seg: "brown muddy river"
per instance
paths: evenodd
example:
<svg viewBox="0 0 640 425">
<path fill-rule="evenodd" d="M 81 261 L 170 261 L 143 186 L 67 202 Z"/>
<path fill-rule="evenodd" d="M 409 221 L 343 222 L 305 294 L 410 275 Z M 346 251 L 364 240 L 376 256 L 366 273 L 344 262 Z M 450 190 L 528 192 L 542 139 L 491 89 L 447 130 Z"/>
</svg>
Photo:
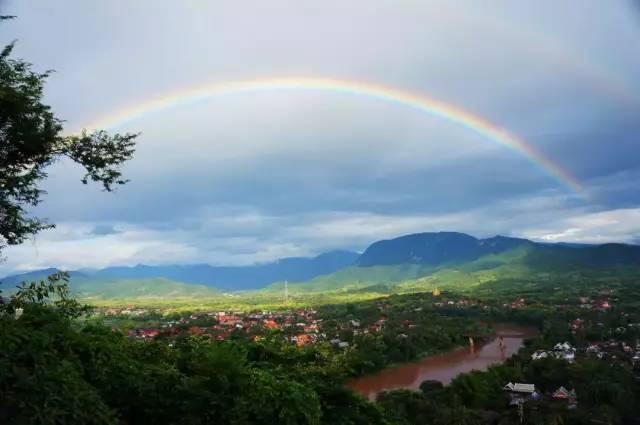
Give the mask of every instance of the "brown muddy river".
<svg viewBox="0 0 640 425">
<path fill-rule="evenodd" d="M 348 386 L 373 401 L 379 393 L 387 390 L 402 389 L 418 390 L 421 383 L 426 380 L 435 380 L 447 384 L 459 374 L 469 372 L 473 370 L 486 370 L 488 366 L 502 362 L 522 348 L 524 339 L 535 337 L 539 332 L 533 327 L 514 325 L 496 325 L 496 334 L 495 338 L 480 346 L 460 348 L 449 352 L 427 357 L 417 362 L 405 364 L 396 367 L 385 369 L 377 373 L 354 379 L 347 382 Z"/>
</svg>

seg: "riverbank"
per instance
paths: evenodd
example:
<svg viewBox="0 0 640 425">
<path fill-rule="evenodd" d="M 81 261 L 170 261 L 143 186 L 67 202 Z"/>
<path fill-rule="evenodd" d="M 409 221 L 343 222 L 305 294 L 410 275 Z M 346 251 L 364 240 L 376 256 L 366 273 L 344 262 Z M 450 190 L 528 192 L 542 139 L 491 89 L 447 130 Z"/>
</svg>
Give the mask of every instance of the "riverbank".
<svg viewBox="0 0 640 425">
<path fill-rule="evenodd" d="M 379 393 L 390 390 L 401 389 L 419 390 L 420 384 L 426 380 L 436 380 L 446 384 L 450 383 L 453 378 L 462 373 L 467 373 L 473 370 L 485 370 L 490 366 L 504 361 L 522 348 L 525 339 L 529 339 L 538 335 L 538 330 L 531 326 L 509 325 L 495 325 L 495 336 L 482 344 L 454 349 L 447 352 L 426 357 L 418 361 L 384 369 L 376 373 L 348 380 L 347 385 L 354 390 L 373 401 Z"/>
</svg>

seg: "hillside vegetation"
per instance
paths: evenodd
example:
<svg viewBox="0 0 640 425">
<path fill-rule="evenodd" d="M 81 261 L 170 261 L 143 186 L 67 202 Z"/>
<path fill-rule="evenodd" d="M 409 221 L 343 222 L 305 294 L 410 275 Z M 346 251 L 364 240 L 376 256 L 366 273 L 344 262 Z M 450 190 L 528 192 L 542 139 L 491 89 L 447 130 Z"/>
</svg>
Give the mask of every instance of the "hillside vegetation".
<svg viewBox="0 0 640 425">
<path fill-rule="evenodd" d="M 515 288 L 545 285 L 552 287 L 561 286 L 569 282 L 578 282 L 586 275 L 590 282 L 601 278 L 610 281 L 625 277 L 640 270 L 640 246 L 616 244 L 598 245 L 542 244 L 522 239 L 502 237 L 479 239 L 459 233 L 443 232 L 415 234 L 374 243 L 355 261 L 352 253 L 344 252 L 329 253 L 310 259 L 287 259 L 266 265 L 238 268 L 234 273 L 247 269 L 251 275 L 264 270 L 261 282 L 269 281 L 294 264 L 300 274 L 313 276 L 309 279 L 288 279 L 288 295 L 285 301 L 284 279 L 278 279 L 266 286 L 248 290 L 257 286 L 243 281 L 232 291 L 206 284 L 213 279 L 204 277 L 206 266 L 142 266 L 131 268 L 111 268 L 100 271 L 79 271 L 71 273 L 71 290 L 74 295 L 90 303 L 103 305 L 118 304 L 129 302 L 141 304 L 225 306 L 262 305 L 268 306 L 279 305 L 286 301 L 290 305 L 303 305 L 363 300 L 398 293 L 430 291 L 436 288 L 460 291 L 480 291 L 507 284 Z M 3 279 L 5 291 L 11 294 L 11 288 L 21 281 L 42 279 L 56 269 L 46 269 Z M 178 270 L 199 270 L 203 273 L 202 282 L 180 280 Z M 319 272 L 335 269 L 331 274 Z"/>
</svg>

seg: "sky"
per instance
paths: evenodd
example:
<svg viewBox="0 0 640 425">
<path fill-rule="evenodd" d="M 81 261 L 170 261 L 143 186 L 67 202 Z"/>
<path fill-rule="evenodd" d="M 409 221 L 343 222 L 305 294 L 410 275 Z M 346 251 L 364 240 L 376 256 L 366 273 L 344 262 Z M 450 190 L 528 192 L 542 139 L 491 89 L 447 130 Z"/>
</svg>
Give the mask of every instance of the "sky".
<svg viewBox="0 0 640 425">
<path fill-rule="evenodd" d="M 97 125 L 111 132 L 140 132 L 136 157 L 124 168 L 130 183 L 111 194 L 79 183 L 83 170 L 64 160 L 51 167 L 45 200 L 31 213 L 57 224 L 57 228 L 4 251 L 0 274 L 52 266 L 70 269 L 117 265 L 207 263 L 215 265 L 254 264 L 292 256 L 312 256 L 331 249 L 363 250 L 374 241 L 414 232 L 452 230 L 485 237 L 501 234 L 547 241 L 640 243 L 640 57 L 640 6 L 632 0 L 539 0 L 532 2 L 427 1 L 325 0 L 321 2 L 269 1 L 64 0 L 36 2 L 0 0 L 0 12 L 18 17 L 0 25 L 0 43 L 17 40 L 14 55 L 32 62 L 35 70 L 55 69 L 46 86 L 46 101 L 66 124 L 67 134 Z M 373 87 L 445 105 L 518 140 L 546 160 L 532 160 L 525 151 L 504 144 L 466 124 L 403 102 L 356 91 L 304 87 L 277 89 L 264 82 L 277 80 L 338 81 L 341 87 Z M 211 87 L 229 87 L 230 82 L 246 90 L 215 91 Z M 183 98 L 185 93 L 201 97 L 196 101 Z M 564 176 L 549 171 L 549 163 Z M 159 102 L 162 108 L 144 109 Z"/>
</svg>

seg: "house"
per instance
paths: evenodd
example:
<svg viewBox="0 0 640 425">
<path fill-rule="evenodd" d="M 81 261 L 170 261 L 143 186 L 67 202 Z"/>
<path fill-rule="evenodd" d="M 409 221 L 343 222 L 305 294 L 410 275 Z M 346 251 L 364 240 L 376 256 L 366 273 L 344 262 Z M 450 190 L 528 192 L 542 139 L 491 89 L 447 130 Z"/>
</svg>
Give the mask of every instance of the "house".
<svg viewBox="0 0 640 425">
<path fill-rule="evenodd" d="M 595 344 L 591 344 L 586 348 L 586 352 L 592 354 L 596 354 L 601 352 L 599 345 Z"/>
<path fill-rule="evenodd" d="M 553 347 L 554 351 L 568 351 L 572 350 L 575 351 L 575 349 L 567 342 L 563 342 L 565 343 L 558 343 Z"/>
<path fill-rule="evenodd" d="M 610 304 L 609 300 L 603 300 L 596 302 L 595 307 L 598 310 L 602 311 L 606 311 L 611 308 L 611 304 Z"/>
<path fill-rule="evenodd" d="M 264 327 L 268 329 L 274 330 L 275 329 L 279 329 L 279 325 L 273 320 L 265 320 L 264 323 Z"/>
<path fill-rule="evenodd" d="M 575 408 L 577 405 L 577 396 L 575 390 L 573 389 L 569 391 L 563 386 L 562 386 L 552 393 L 552 399 L 558 400 L 565 401 L 569 403 L 568 408 Z"/>
<path fill-rule="evenodd" d="M 233 315 L 228 315 L 220 317 L 218 319 L 220 323 L 225 324 L 232 325 L 241 320 L 241 318 L 237 316 Z"/>
<path fill-rule="evenodd" d="M 152 339 L 159 335 L 160 331 L 156 329 L 142 329 L 137 332 L 139 337 L 145 339 Z"/>
<path fill-rule="evenodd" d="M 575 350 L 573 351 L 566 351 L 561 353 L 557 353 L 560 354 L 555 356 L 558 358 L 564 360 L 570 363 L 573 363 L 575 360 Z"/>
<path fill-rule="evenodd" d="M 562 343 L 558 343 L 554 346 L 553 350 L 553 354 L 555 358 L 560 359 L 567 361 L 571 363 L 575 360 L 575 348 L 571 346 L 567 341 Z"/>
<path fill-rule="evenodd" d="M 533 353 L 531 357 L 533 361 L 534 360 L 538 360 L 542 359 L 547 358 L 549 357 L 549 353 L 547 351 L 541 350 L 537 350 L 537 351 Z"/>
<path fill-rule="evenodd" d="M 372 332 L 377 332 L 381 331 L 382 327 L 382 325 L 380 324 L 373 324 L 369 326 L 369 330 Z"/>
<path fill-rule="evenodd" d="M 512 383 L 510 382 L 503 387 L 503 389 L 508 391 L 516 393 L 529 394 L 533 394 L 535 391 L 535 385 L 533 384 L 517 383 Z"/>
<path fill-rule="evenodd" d="M 304 334 L 300 334 L 295 337 L 295 335 L 292 339 L 293 342 L 296 337 L 295 341 L 297 346 L 303 346 L 312 342 L 312 339 L 310 335 Z"/>
<path fill-rule="evenodd" d="M 297 336 L 295 340 L 297 346 L 303 346 L 311 342 L 311 338 L 307 335 L 305 334 L 301 334 Z"/>
<path fill-rule="evenodd" d="M 510 392 L 510 400 L 509 405 L 513 407 L 522 406 L 526 401 L 531 400 L 537 400 L 540 398 L 540 394 L 536 392 L 534 384 L 516 383 L 509 383 L 503 387 L 503 389 Z"/>
<path fill-rule="evenodd" d="M 197 326 L 193 326 L 189 328 L 188 332 L 193 335 L 200 335 L 204 334 L 206 328 L 201 327 Z"/>
<path fill-rule="evenodd" d="M 515 300 L 511 303 L 511 308 L 513 309 L 517 309 L 521 308 L 525 306 L 525 300 L 524 298 L 520 298 Z"/>
<path fill-rule="evenodd" d="M 563 386 L 562 386 L 557 389 L 557 390 L 553 392 L 552 396 L 555 400 L 556 399 L 568 400 L 570 396 L 570 391 L 568 390 Z"/>
<path fill-rule="evenodd" d="M 586 352 L 587 354 L 594 355 L 598 358 L 601 359 L 603 358 L 604 354 L 601 349 L 599 345 L 595 344 L 592 344 L 587 347 Z"/>
<path fill-rule="evenodd" d="M 317 325 L 314 324 L 305 326 L 304 327 L 303 329 L 305 333 L 317 333 L 318 329 Z"/>
<path fill-rule="evenodd" d="M 575 330 L 582 329 L 583 327 L 583 319 L 582 321 L 579 317 L 571 322 L 571 328 Z"/>
</svg>

